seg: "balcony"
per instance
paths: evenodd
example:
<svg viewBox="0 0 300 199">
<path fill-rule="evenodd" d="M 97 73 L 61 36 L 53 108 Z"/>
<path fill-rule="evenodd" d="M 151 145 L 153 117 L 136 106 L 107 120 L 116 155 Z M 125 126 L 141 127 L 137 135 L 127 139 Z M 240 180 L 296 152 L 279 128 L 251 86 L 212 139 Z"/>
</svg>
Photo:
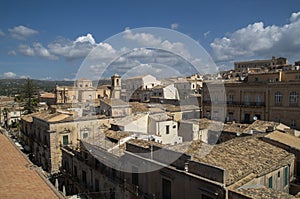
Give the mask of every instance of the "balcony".
<svg viewBox="0 0 300 199">
<path fill-rule="evenodd" d="M 298 107 L 298 103 L 289 103 L 289 107 Z"/>
<path fill-rule="evenodd" d="M 138 197 L 144 198 L 147 199 L 152 199 L 159 198 L 159 194 L 151 193 L 147 193 L 143 192 L 142 188 L 136 185 L 128 183 L 125 183 L 125 190 Z"/>
<path fill-rule="evenodd" d="M 282 103 L 280 102 L 275 102 L 275 106 L 281 107 L 282 105 Z"/>
<path fill-rule="evenodd" d="M 241 104 L 242 106 L 251 107 L 264 107 L 265 106 L 265 102 L 242 102 Z"/>
<path fill-rule="evenodd" d="M 211 101 L 207 100 L 205 101 L 203 101 L 203 105 L 211 106 L 212 104 L 215 105 L 222 105 L 226 103 L 228 107 L 229 106 L 235 106 L 252 107 L 263 107 L 265 106 L 265 102 L 247 102 L 231 101 L 224 102 L 220 101 L 217 101 L 212 103 Z"/>
<path fill-rule="evenodd" d="M 142 189 L 138 186 L 133 184 L 127 183 L 125 183 L 125 190 L 126 190 L 128 191 L 136 196 L 142 196 L 143 194 L 143 193 Z"/>
</svg>

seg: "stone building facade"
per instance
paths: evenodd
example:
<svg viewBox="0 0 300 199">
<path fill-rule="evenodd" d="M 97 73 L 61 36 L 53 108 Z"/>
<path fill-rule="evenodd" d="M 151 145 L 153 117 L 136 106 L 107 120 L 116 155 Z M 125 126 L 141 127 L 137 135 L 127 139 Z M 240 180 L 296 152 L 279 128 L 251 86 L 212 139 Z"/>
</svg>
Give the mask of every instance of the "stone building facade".
<svg viewBox="0 0 300 199">
<path fill-rule="evenodd" d="M 96 99 L 110 98 L 110 86 L 103 86 L 97 87 L 93 86 L 93 84 L 91 80 L 85 78 L 81 78 L 83 79 L 76 80 L 74 84 L 74 86 L 60 86 L 56 85 L 55 96 L 56 100 L 56 104 L 77 103 L 82 103 L 91 102 Z"/>
<path fill-rule="evenodd" d="M 21 136 L 24 143 L 30 150 L 33 155 L 33 158 L 37 165 L 40 165 L 45 170 L 52 174 L 58 172 L 61 165 L 61 151 L 60 147 L 63 146 L 70 145 L 78 147 L 78 140 L 87 138 L 88 137 L 93 137 L 95 132 L 100 130 L 101 126 L 109 126 L 109 119 L 94 117 L 89 118 L 85 117 L 77 118 L 67 114 L 63 113 L 55 113 L 44 112 L 40 113 L 36 113 L 22 117 L 21 124 Z"/>
<path fill-rule="evenodd" d="M 299 97 L 300 91 L 300 71 L 286 71 L 273 74 L 253 74 L 248 76 L 248 82 L 225 82 L 225 93 L 221 92 L 219 84 L 211 83 L 207 82 L 203 89 L 203 115 L 204 117 L 216 119 L 220 115 L 218 111 L 212 111 L 212 107 L 222 110 L 226 112 L 226 118 L 220 118 L 229 121 L 234 121 L 248 123 L 252 122 L 257 119 L 284 123 L 292 128 L 300 129 L 300 117 L 299 119 L 300 109 Z M 224 94 L 225 94 L 226 100 L 220 100 Z M 214 95 L 213 99 L 210 98 Z"/>
<path fill-rule="evenodd" d="M 236 198 L 250 198 L 243 190 L 251 191 L 259 183 L 263 188 L 259 194 L 270 193 L 292 197 L 288 194 L 290 183 L 294 178 L 294 155 L 254 137 L 240 138 L 215 146 L 210 153 L 205 156 L 200 155 L 202 150 L 210 146 L 197 141 L 188 144 L 187 148 L 180 146 L 174 146 L 167 149 L 152 142 L 134 139 L 127 141 L 125 145 L 117 147 L 115 151 L 109 149 L 118 146 L 119 136 L 102 138 L 101 141 L 82 141 L 79 150 L 64 146 L 62 150 L 63 155 L 62 174 L 60 181 L 61 186 L 65 186 L 67 195 L 82 195 L 93 198 L 162 198 L 166 199 L 175 198 L 198 198 L 203 199 Z M 176 161 L 167 162 L 170 158 Z"/>
<path fill-rule="evenodd" d="M 288 65 L 287 59 L 282 57 L 276 58 L 273 56 L 271 59 L 267 60 L 257 60 L 247 61 L 235 62 L 234 65 L 234 69 L 236 72 L 243 73 L 247 73 L 249 68 L 265 68 L 274 69 L 279 66 Z"/>
</svg>

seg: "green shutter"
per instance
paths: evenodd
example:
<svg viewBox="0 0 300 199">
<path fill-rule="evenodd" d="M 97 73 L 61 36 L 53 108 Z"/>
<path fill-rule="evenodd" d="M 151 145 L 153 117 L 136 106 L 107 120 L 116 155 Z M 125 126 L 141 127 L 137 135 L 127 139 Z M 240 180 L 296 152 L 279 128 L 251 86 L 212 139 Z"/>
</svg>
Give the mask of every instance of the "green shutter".
<svg viewBox="0 0 300 199">
<path fill-rule="evenodd" d="M 64 135 L 63 138 L 63 145 L 68 145 L 69 144 L 68 135 Z"/>
<path fill-rule="evenodd" d="M 273 178 L 272 177 L 273 176 L 269 177 L 269 188 L 272 188 L 273 186 Z"/>
<path fill-rule="evenodd" d="M 289 168 L 287 167 L 286 166 L 284 171 L 285 175 L 285 186 L 288 185 L 289 177 Z"/>
</svg>

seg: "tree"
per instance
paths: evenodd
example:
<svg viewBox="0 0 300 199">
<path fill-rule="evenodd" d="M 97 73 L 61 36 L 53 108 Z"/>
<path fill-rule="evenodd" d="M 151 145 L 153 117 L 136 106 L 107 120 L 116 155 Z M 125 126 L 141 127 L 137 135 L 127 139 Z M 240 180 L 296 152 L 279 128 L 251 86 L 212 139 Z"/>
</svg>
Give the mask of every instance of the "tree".
<svg viewBox="0 0 300 199">
<path fill-rule="evenodd" d="M 7 129 L 8 125 L 8 117 L 9 109 L 5 107 L 2 111 L 3 112 L 4 120 L 4 125 Z"/>
<path fill-rule="evenodd" d="M 37 90 L 32 81 L 28 78 L 22 90 L 22 93 L 21 98 L 23 98 L 25 103 L 24 106 L 24 110 L 26 114 L 28 114 L 32 113 L 36 111 L 37 103 L 37 97 L 36 99 Z"/>
</svg>

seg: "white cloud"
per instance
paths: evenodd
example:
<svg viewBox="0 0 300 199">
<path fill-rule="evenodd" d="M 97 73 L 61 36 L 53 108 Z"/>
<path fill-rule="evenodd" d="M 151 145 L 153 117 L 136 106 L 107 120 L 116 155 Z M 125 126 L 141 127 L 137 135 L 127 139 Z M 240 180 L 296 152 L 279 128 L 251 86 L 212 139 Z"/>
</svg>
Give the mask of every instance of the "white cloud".
<svg viewBox="0 0 300 199">
<path fill-rule="evenodd" d="M 21 25 L 19 26 L 15 26 L 14 28 L 10 29 L 8 29 L 8 30 L 13 38 L 21 40 L 23 40 L 27 38 L 36 34 L 38 34 L 38 31 L 35 30 Z"/>
<path fill-rule="evenodd" d="M 124 36 L 125 39 L 137 41 L 139 43 L 143 45 L 149 46 L 150 45 L 158 45 L 162 43 L 161 39 L 157 38 L 153 35 L 149 33 L 134 33 L 129 29 L 128 28 L 123 32 L 125 33 Z"/>
<path fill-rule="evenodd" d="M 43 58 L 45 58 L 51 60 L 57 60 L 58 58 L 58 57 L 50 53 L 49 50 L 44 47 L 43 46 L 42 44 L 38 43 L 33 43 L 33 44 L 32 48 L 31 46 L 21 44 L 18 48 L 19 52 L 26 56 L 37 56 Z"/>
<path fill-rule="evenodd" d="M 145 47 L 161 49 L 167 50 L 175 54 L 177 54 L 184 57 L 184 58 L 189 59 L 191 58 L 191 56 L 188 50 L 184 44 L 180 42 L 171 42 L 167 40 L 164 40 L 155 36 L 155 35 L 148 33 L 133 33 L 130 29 L 126 29 L 124 33 L 124 38 L 133 41 L 135 41 L 142 45 L 145 45 Z"/>
<path fill-rule="evenodd" d="M 20 53 L 21 53 L 26 56 L 35 56 L 34 48 L 33 50 L 30 46 L 21 44 L 22 45 L 19 45 L 18 49 Z"/>
<path fill-rule="evenodd" d="M 86 36 L 82 36 L 78 37 L 75 41 L 75 43 L 78 42 L 82 42 L 80 43 L 87 42 L 88 42 L 92 44 L 96 44 L 96 43 L 93 37 L 89 32 Z"/>
<path fill-rule="evenodd" d="M 31 77 L 26 75 L 22 75 L 18 78 L 22 79 L 26 79 Z"/>
<path fill-rule="evenodd" d="M 174 23 L 172 24 L 171 25 L 171 29 L 175 30 L 179 28 L 179 24 L 178 23 Z"/>
<path fill-rule="evenodd" d="M 55 41 L 49 44 L 48 45 L 47 47 L 50 53 L 54 54 L 54 55 L 63 57 L 70 60 L 75 59 L 83 58 L 87 56 L 91 50 L 95 48 L 97 45 L 92 35 L 90 34 L 85 35 L 87 36 L 81 36 L 77 38 L 73 41 L 66 39 L 62 38 Z M 102 45 L 101 43 L 98 45 Z"/>
<path fill-rule="evenodd" d="M 204 37 L 208 37 L 210 33 L 210 31 L 205 32 L 204 35 L 203 33 Z"/>
<path fill-rule="evenodd" d="M 49 50 L 44 47 L 43 46 L 42 44 L 38 43 L 34 43 L 33 46 L 33 48 L 35 52 L 35 54 L 43 58 L 45 58 L 51 60 L 57 60 L 58 58 L 58 57 L 50 53 Z"/>
<path fill-rule="evenodd" d="M 5 34 L 0 28 L 0 36 L 5 36 Z"/>
<path fill-rule="evenodd" d="M 17 75 L 15 73 L 11 72 L 6 72 L 3 74 L 4 78 L 15 78 Z"/>
<path fill-rule="evenodd" d="M 9 56 L 16 56 L 16 54 L 15 50 L 12 50 L 7 53 Z"/>
<path fill-rule="evenodd" d="M 226 61 L 240 59 L 246 59 L 252 57 L 269 56 L 273 55 L 278 56 L 285 56 L 292 59 L 299 56 L 300 50 L 300 39 L 299 35 L 300 25 L 300 12 L 296 13 L 293 13 L 290 18 L 290 23 L 280 26 L 273 25 L 271 26 L 264 26 L 264 22 L 259 22 L 249 25 L 234 32 L 229 35 L 222 38 L 217 38 L 211 43 L 211 47 L 213 51 L 214 55 L 216 61 Z"/>
<path fill-rule="evenodd" d="M 300 19 L 300 12 L 296 12 L 298 13 L 292 13 L 292 14 L 290 18 L 290 22 L 294 22 Z"/>
</svg>

